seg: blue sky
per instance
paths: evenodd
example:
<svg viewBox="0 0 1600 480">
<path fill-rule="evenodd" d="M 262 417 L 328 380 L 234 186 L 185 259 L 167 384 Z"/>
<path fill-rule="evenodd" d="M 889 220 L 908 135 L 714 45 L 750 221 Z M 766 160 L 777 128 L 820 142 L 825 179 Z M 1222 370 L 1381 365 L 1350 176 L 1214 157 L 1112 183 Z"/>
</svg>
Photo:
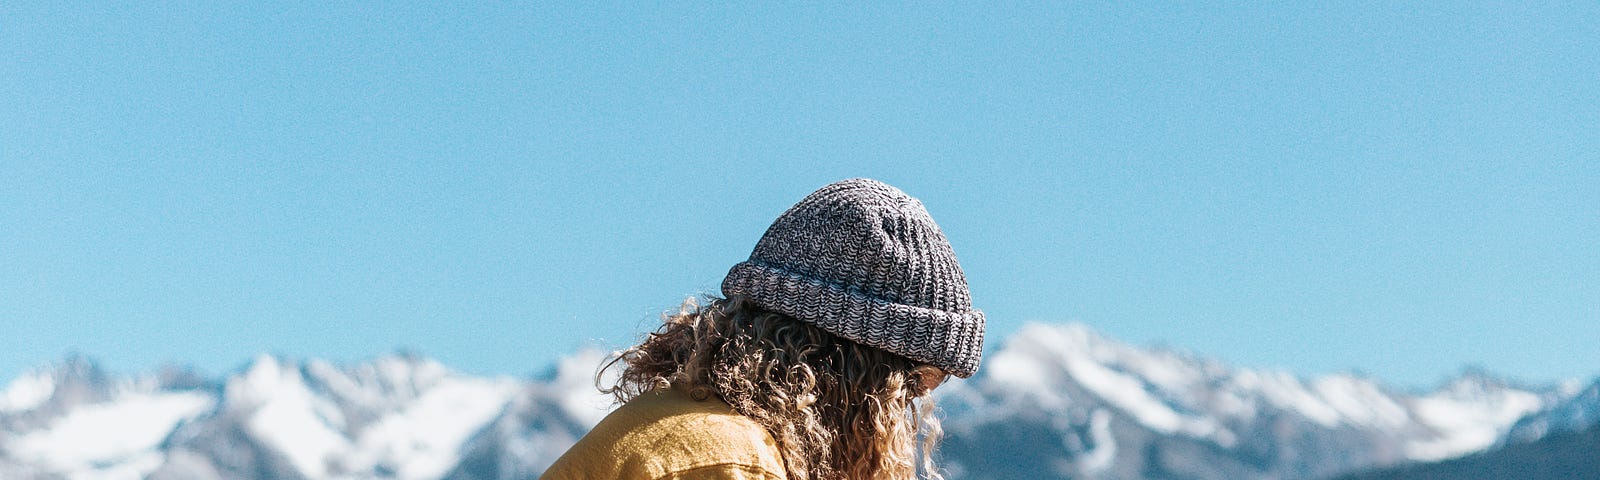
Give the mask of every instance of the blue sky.
<svg viewBox="0 0 1600 480">
<path fill-rule="evenodd" d="M 1600 4 L 1509 2 L 1421 6 L 1355 2 L 1336 5 L 1226 4 L 1167 6 L 1046 4 L 1007 9 L 957 5 L 830 6 L 363 5 L 9 2 L 0 7 L 0 258 L 0 381 L 78 351 L 128 373 L 175 362 L 222 374 L 262 352 L 353 361 L 405 348 L 474 374 L 528 374 L 585 344 L 623 347 L 687 295 L 714 291 L 729 266 L 745 257 L 772 218 L 815 187 L 852 176 L 880 178 L 922 199 L 953 241 L 990 328 L 991 349 L 1025 321 L 1083 322 L 1116 339 L 1193 351 L 1245 366 L 1283 368 L 1305 375 L 1355 370 L 1404 385 L 1427 387 L 1471 364 L 1533 382 L 1600 374 L 1600 86 Z"/>
</svg>

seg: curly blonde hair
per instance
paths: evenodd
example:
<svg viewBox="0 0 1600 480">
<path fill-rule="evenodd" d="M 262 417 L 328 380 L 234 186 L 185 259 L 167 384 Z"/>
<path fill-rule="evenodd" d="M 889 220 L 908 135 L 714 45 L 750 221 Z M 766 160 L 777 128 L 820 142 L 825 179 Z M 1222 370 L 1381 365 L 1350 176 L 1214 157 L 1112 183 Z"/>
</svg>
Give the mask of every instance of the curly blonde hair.
<svg viewBox="0 0 1600 480">
<path fill-rule="evenodd" d="M 929 392 L 947 377 L 943 371 L 876 348 L 861 345 L 787 316 L 762 309 L 739 297 L 724 299 L 709 297 L 705 306 L 690 297 L 677 313 L 664 315 L 664 324 L 638 345 L 622 352 L 603 366 L 602 371 L 624 365 L 615 384 L 601 389 L 623 403 L 651 389 L 674 385 L 685 388 L 696 401 L 716 395 L 740 413 L 763 425 L 779 444 L 789 479 L 912 479 L 920 470 L 925 478 L 942 479 L 934 467 L 932 454 L 942 433 Z"/>
</svg>

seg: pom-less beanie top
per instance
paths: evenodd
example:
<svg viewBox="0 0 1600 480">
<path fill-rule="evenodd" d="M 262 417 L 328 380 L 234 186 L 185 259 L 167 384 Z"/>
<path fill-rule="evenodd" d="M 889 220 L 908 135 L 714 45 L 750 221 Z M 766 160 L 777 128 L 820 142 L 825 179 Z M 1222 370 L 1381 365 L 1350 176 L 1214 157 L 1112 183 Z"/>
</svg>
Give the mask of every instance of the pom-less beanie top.
<svg viewBox="0 0 1600 480">
<path fill-rule="evenodd" d="M 980 363 L 985 322 L 983 314 L 972 307 L 968 285 L 947 239 L 920 201 L 887 184 L 868 179 L 852 179 L 829 184 L 804 198 L 774 221 L 746 261 L 734 265 L 721 285 L 724 296 L 742 295 L 760 307 L 804 321 L 842 337 L 940 368 L 963 379 L 974 374 Z"/>
</svg>

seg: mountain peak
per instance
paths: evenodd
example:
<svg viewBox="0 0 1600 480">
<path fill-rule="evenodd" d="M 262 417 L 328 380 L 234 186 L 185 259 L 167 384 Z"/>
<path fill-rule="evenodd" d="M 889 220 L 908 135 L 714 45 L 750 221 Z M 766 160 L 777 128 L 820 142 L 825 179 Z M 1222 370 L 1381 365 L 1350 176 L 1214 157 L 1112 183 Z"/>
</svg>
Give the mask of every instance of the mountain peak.
<svg viewBox="0 0 1600 480">
<path fill-rule="evenodd" d="M 62 360 L 27 372 L 12 380 L 0 394 L 0 413 L 29 411 L 53 402 L 73 404 L 102 401 L 110 397 L 120 388 L 119 379 L 113 377 L 95 360 L 87 356 L 74 353 Z M 130 383 L 123 379 L 120 383 Z"/>
<path fill-rule="evenodd" d="M 1465 367 L 1455 376 L 1447 381 L 1436 390 L 1440 392 L 1449 392 L 1455 395 L 1477 395 L 1488 394 L 1509 389 L 1529 390 L 1533 388 L 1521 384 L 1502 375 L 1498 375 L 1479 365 L 1470 365 Z"/>
</svg>

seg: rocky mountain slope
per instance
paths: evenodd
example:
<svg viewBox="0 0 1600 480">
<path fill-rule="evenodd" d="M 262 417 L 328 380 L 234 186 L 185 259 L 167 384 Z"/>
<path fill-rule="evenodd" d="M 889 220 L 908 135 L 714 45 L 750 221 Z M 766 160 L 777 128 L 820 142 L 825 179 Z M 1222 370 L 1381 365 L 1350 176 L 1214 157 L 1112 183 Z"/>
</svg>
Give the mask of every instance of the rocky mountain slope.
<svg viewBox="0 0 1600 480">
<path fill-rule="evenodd" d="M 1474 480 L 1485 479 L 1552 480 L 1600 480 L 1600 424 L 1586 430 L 1556 432 L 1534 441 L 1516 444 L 1460 458 L 1435 463 L 1407 465 L 1350 475 L 1339 480 Z"/>
</svg>

